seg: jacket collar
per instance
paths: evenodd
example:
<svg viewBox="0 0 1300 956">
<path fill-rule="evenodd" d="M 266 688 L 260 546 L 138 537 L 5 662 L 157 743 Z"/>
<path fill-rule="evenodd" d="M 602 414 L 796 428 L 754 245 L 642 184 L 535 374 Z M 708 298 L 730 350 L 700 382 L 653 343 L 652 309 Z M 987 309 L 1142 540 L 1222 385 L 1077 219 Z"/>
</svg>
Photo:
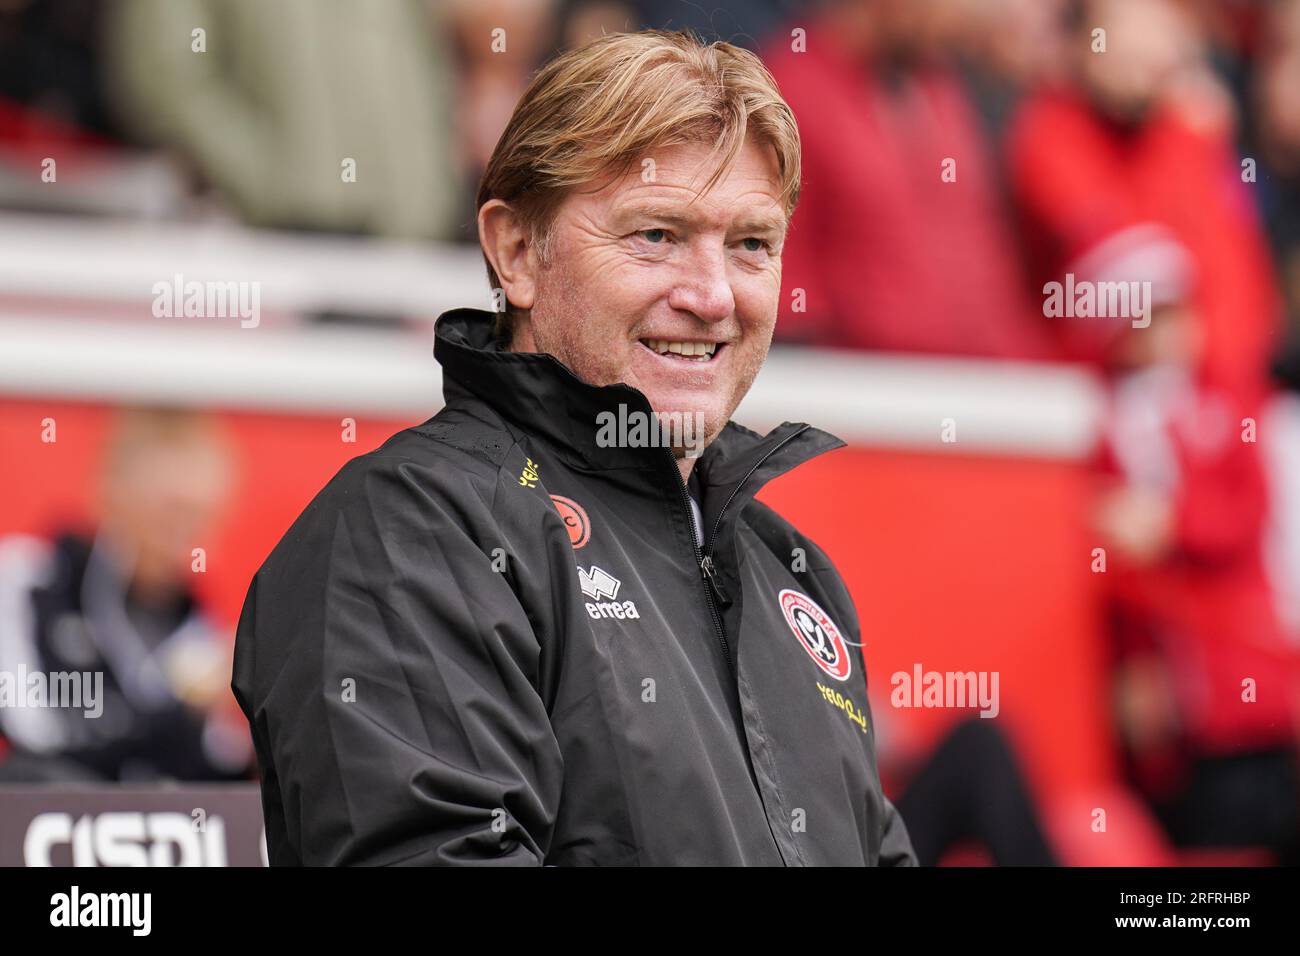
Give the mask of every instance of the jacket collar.
<svg viewBox="0 0 1300 956">
<path fill-rule="evenodd" d="M 667 463 L 661 448 L 603 447 L 597 444 L 598 416 L 606 412 L 618 415 L 620 405 L 648 416 L 652 410 L 644 394 L 627 384 L 596 386 L 586 383 L 550 354 L 507 352 L 492 336 L 493 314 L 484 310 L 461 308 L 442 313 L 436 324 L 434 354 L 444 370 L 444 397 L 449 405 L 466 396 L 480 401 L 524 433 L 543 437 L 571 466 L 587 472 L 634 468 L 655 475 Z M 816 456 L 845 444 L 838 438 L 805 424 L 786 422 L 764 437 L 731 421 L 703 453 L 695 468 L 712 507 L 706 508 L 706 528 L 710 520 L 709 512 L 722 508 L 719 491 L 727 498 L 744 490 L 751 496 L 766 482 Z"/>
</svg>

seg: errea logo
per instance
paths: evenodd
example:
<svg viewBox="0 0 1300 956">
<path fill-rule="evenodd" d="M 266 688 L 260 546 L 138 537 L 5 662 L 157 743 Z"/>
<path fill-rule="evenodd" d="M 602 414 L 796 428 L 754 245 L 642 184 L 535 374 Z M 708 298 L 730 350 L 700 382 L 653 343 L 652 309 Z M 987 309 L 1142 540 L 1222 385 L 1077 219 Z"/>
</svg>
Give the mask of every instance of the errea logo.
<svg viewBox="0 0 1300 956">
<path fill-rule="evenodd" d="M 600 568 L 593 565 L 589 570 L 578 567 L 581 588 L 584 594 L 594 599 L 598 600 L 604 597 L 612 600 L 616 597 L 621 584 L 619 580 Z"/>
<path fill-rule="evenodd" d="M 598 620 L 603 618 L 628 619 L 639 619 L 639 613 L 633 601 L 624 601 L 620 603 L 615 600 L 622 585 L 619 579 L 594 564 L 588 569 L 578 566 L 579 581 L 581 589 L 585 595 L 594 600 L 585 604 L 587 611 L 591 619 Z"/>
</svg>

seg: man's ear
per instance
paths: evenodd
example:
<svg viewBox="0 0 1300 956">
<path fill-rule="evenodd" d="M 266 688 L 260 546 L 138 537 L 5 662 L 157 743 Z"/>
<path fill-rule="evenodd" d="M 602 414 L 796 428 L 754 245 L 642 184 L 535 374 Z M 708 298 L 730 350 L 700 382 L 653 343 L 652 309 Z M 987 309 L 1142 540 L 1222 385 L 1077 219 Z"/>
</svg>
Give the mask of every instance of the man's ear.
<svg viewBox="0 0 1300 956">
<path fill-rule="evenodd" d="M 479 208 L 477 218 L 480 244 L 497 275 L 510 306 L 523 310 L 531 309 L 535 299 L 537 258 L 530 240 L 529 231 L 520 221 L 513 208 L 501 199 L 491 199 Z"/>
</svg>

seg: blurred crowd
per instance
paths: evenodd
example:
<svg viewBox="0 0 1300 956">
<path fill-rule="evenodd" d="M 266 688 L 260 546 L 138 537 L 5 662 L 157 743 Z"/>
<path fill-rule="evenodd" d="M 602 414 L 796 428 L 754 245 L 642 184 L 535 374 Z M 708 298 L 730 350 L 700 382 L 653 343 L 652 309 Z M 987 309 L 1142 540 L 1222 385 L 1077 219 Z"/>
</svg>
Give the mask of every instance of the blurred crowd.
<svg viewBox="0 0 1300 956">
<path fill-rule="evenodd" d="M 760 52 L 796 113 L 803 142 L 804 188 L 785 248 L 780 341 L 833 348 L 1084 363 L 1104 385 L 1108 401 L 1095 463 L 1095 530 L 1106 572 L 1116 732 L 1129 779 L 1177 845 L 1258 847 L 1294 863 L 1300 834 L 1300 663 L 1300 0 L 712 0 L 104 0 L 0 0 L 0 206 L 52 210 L 50 194 L 18 182 L 56 149 L 63 174 L 86 183 L 76 211 L 197 220 L 217 215 L 272 229 L 473 243 L 476 180 L 530 75 L 550 54 L 603 32 L 644 27 L 689 28 Z M 65 740 L 58 758 L 97 775 L 125 779 L 145 764 L 161 775 L 200 778 L 240 773 L 248 757 L 199 717 L 193 700 L 205 657 L 171 655 L 194 610 L 181 584 L 120 555 L 149 553 L 151 519 L 128 515 L 110 493 L 100 534 L 60 541 L 23 559 L 56 569 L 30 651 L 52 668 L 70 632 L 56 628 L 61 600 L 80 615 L 101 579 L 125 650 L 93 649 L 119 658 L 120 690 L 139 714 L 175 713 L 164 740 L 138 726 L 121 728 L 117 758 L 87 757 L 76 728 L 0 727 L 11 741 Z M 971 830 L 1006 848 L 999 862 L 1049 862 L 1014 762 L 996 733 L 961 729 L 914 780 L 944 796 L 904 799 L 916 844 L 932 857 Z M 122 439 L 176 460 L 207 452 L 202 424 L 146 414 Z M 998 769 L 985 806 L 1018 808 L 986 832 L 952 808 L 979 767 Z M 1072 290 L 1135 289 L 1122 315 L 1100 315 Z M 11 541 L 8 573 L 22 564 Z"/>
<path fill-rule="evenodd" d="M 751 47 L 763 55 L 800 119 L 806 171 L 803 198 L 784 256 L 787 287 L 805 294 L 788 300 L 779 335 L 786 340 L 841 347 L 1035 358 L 1100 357 L 1106 344 L 1096 328 L 1043 321 L 1042 285 L 1079 265 L 1091 265 L 1096 279 L 1172 248 L 1188 258 L 1151 280 L 1195 305 L 1205 337 L 1199 361 L 1221 382 L 1250 393 L 1276 365 L 1293 374 L 1285 347 L 1295 340 L 1300 304 L 1300 5 L 1289 0 L 766 0 L 693 3 L 677 0 L 311 0 L 3 0 L 0 4 L 0 167 L 7 177 L 59 145 L 73 175 L 91 180 L 116 164 L 165 157 L 154 197 L 138 199 L 140 211 L 180 218 L 223 212 L 271 228 L 475 242 L 473 187 L 531 72 L 556 51 L 606 31 L 647 26 L 689 28 Z M 0 193 L 6 206 L 41 205 L 52 191 Z M 1135 226 L 1160 226 L 1167 233 L 1130 233 Z"/>
</svg>

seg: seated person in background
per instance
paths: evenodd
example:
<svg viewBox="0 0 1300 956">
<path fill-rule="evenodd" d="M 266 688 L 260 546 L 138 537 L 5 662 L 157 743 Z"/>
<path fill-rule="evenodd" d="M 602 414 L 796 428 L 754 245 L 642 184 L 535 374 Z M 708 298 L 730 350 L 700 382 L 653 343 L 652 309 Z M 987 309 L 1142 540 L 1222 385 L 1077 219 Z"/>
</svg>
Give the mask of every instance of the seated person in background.
<svg viewBox="0 0 1300 956">
<path fill-rule="evenodd" d="M 402 239 L 449 239 L 455 234 L 461 212 L 456 204 L 460 172 L 451 121 L 456 90 L 445 33 L 443 5 L 405 0 L 325 0 L 309 3 L 223 2 L 216 0 L 124 0 L 106 7 L 103 85 L 111 106 L 125 128 L 144 145 L 160 147 L 187 163 L 201 186 L 211 187 L 249 224 L 269 228 L 381 236 Z"/>
<path fill-rule="evenodd" d="M 943 734 L 934 750 L 909 773 L 897 806 L 905 821 L 920 866 L 932 866 L 944 864 L 967 865 L 971 855 L 997 866 L 1053 866 L 1061 864 L 1046 834 L 1039 806 L 1024 773 L 1013 741 L 991 720 L 969 717 L 959 720 Z"/>
<path fill-rule="evenodd" d="M 246 730 L 221 712 L 229 700 L 230 644 L 203 615 L 190 584 L 192 556 L 226 496 L 232 470 L 213 424 L 195 412 L 141 409 L 122 413 L 110 438 L 102 484 L 102 517 L 94 539 L 64 531 L 51 542 L 20 534 L 0 539 L 0 667 L 15 693 L 26 700 L 29 675 L 82 674 L 82 706 L 0 706 L 0 781 L 9 783 L 66 780 L 210 780 L 244 776 L 252 755 Z"/>
<path fill-rule="evenodd" d="M 1095 520 L 1106 555 L 1115 664 L 1117 719 L 1130 774 L 1177 846 L 1267 848 L 1281 864 L 1295 864 L 1300 843 L 1300 776 L 1297 772 L 1297 649 L 1286 640 L 1273 604 L 1262 556 L 1268 494 L 1250 417 L 1226 391 L 1207 384 L 1198 357 L 1203 327 L 1189 306 L 1190 296 L 1167 285 L 1145 329 L 1120 322 L 1108 354 L 1111 389 L 1101 466 L 1103 483 Z"/>
</svg>

